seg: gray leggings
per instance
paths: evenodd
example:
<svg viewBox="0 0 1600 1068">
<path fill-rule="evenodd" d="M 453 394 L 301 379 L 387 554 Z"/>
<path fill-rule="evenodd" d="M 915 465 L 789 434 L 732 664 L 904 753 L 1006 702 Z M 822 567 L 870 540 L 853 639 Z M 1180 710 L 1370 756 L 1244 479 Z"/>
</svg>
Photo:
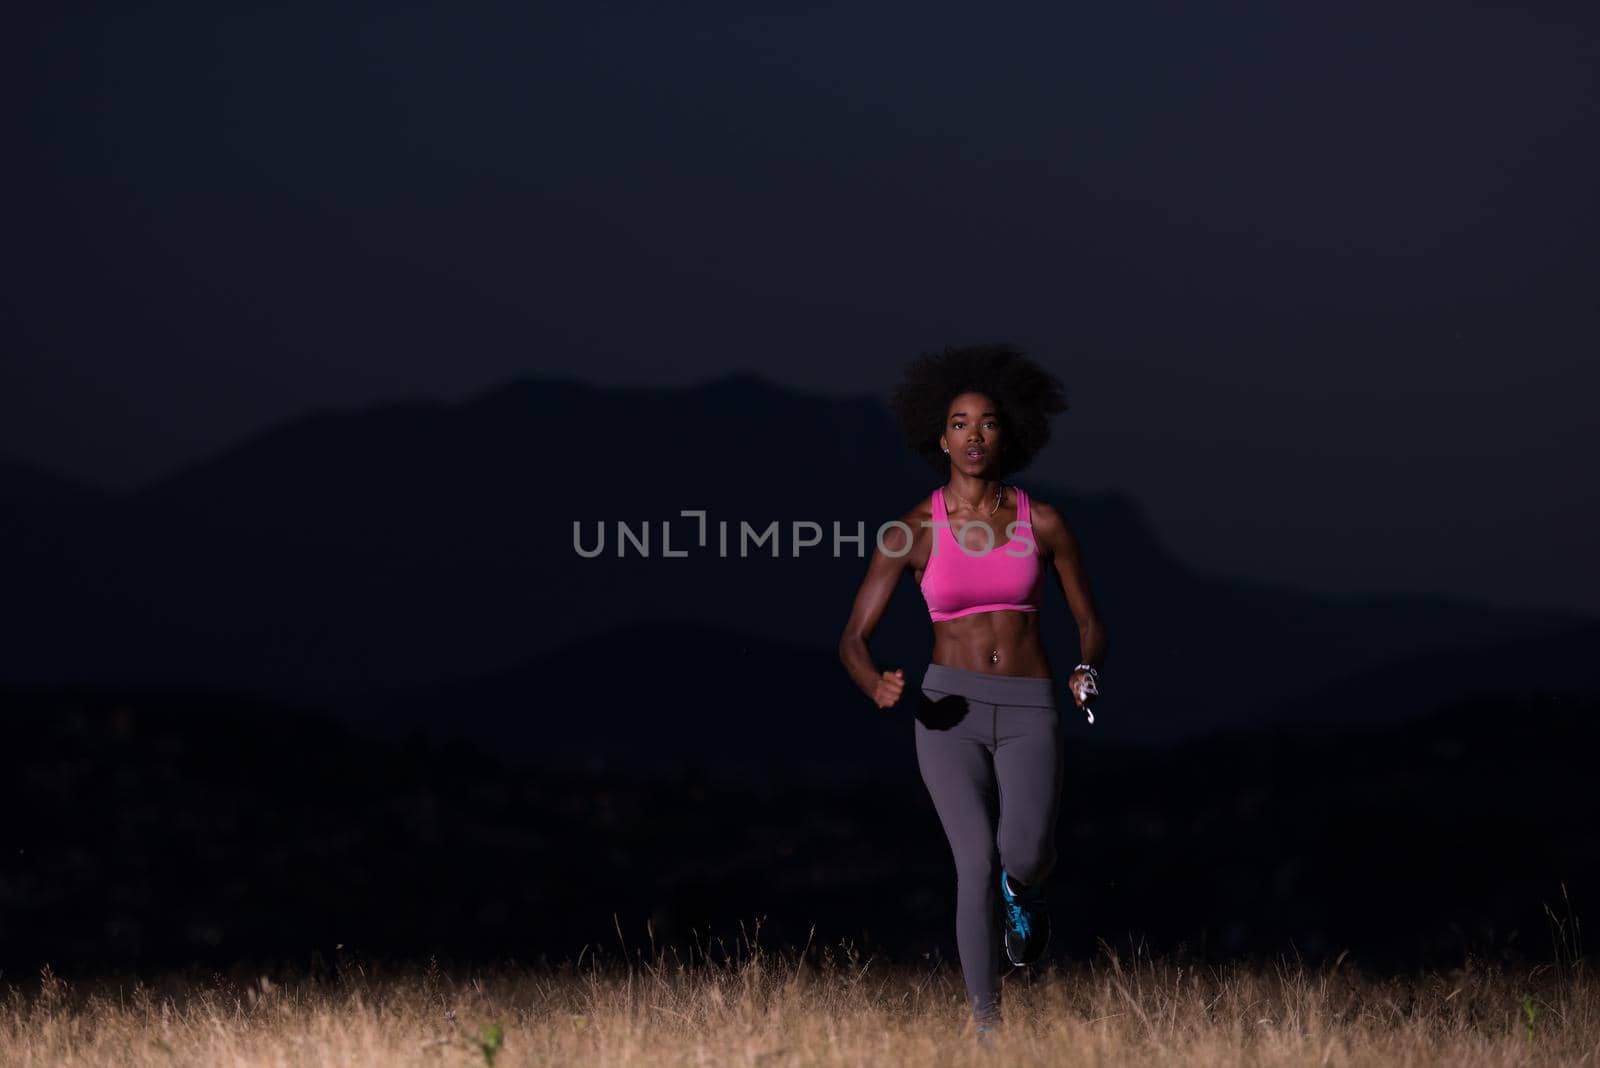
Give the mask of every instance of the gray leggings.
<svg viewBox="0 0 1600 1068">
<path fill-rule="evenodd" d="M 1061 778 L 1060 728 L 1052 678 L 979 673 L 930 663 L 924 675 L 914 728 L 918 766 L 947 836 L 957 871 L 956 935 L 958 951 L 975 1019 L 993 1019 L 999 1014 L 999 973 L 1002 951 L 999 878 L 1002 868 L 1024 885 L 1042 882 L 1056 866 L 1055 829 Z"/>
</svg>

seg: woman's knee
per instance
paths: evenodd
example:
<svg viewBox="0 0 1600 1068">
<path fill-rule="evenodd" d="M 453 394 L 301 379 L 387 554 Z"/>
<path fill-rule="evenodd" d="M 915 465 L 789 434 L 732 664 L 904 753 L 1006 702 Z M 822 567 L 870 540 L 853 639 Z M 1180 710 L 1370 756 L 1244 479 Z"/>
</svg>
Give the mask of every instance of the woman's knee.
<svg viewBox="0 0 1600 1068">
<path fill-rule="evenodd" d="M 1024 839 L 1009 841 L 1001 839 L 1001 855 L 1006 872 L 1024 885 L 1041 882 L 1052 873 L 1057 859 L 1057 852 L 1052 839 L 1035 835 Z"/>
<path fill-rule="evenodd" d="M 958 881 L 963 884 L 981 887 L 992 884 L 998 880 L 1001 862 L 998 854 L 991 850 L 985 855 L 977 853 L 958 858 L 956 864 Z"/>
</svg>

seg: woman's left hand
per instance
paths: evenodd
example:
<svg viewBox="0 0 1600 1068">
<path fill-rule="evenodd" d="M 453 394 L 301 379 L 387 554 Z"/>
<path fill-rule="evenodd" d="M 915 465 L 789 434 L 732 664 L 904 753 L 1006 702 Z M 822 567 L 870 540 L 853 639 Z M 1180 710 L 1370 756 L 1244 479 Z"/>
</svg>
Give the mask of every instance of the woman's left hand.
<svg viewBox="0 0 1600 1068">
<path fill-rule="evenodd" d="M 1098 695 L 1098 688 L 1094 679 L 1087 671 L 1075 670 L 1069 677 L 1068 686 L 1078 707 L 1086 712 L 1090 724 L 1095 721 L 1090 705 Z"/>
</svg>

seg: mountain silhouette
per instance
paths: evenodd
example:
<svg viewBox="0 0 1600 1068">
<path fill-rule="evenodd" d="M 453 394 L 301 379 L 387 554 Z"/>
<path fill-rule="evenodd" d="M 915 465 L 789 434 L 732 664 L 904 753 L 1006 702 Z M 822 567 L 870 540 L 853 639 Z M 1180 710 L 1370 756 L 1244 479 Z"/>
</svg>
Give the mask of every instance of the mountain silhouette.
<svg viewBox="0 0 1600 1068">
<path fill-rule="evenodd" d="M 217 687 L 312 703 L 372 722 L 389 716 L 539 744 L 538 722 L 577 717 L 603 741 L 667 709 L 728 738 L 748 723 L 793 755 L 798 731 L 855 729 L 876 710 L 846 679 L 833 651 L 878 529 L 932 491 L 942 480 L 904 447 L 881 401 L 804 394 L 745 372 L 678 389 L 602 387 L 562 379 L 515 380 L 455 404 L 423 401 L 307 413 L 125 494 L 87 492 L 12 463 L 0 469 L 6 602 L 0 684 Z M 1137 505 L 1118 494 L 1082 494 L 1030 481 L 1025 470 L 1012 480 L 1061 509 L 1077 531 L 1111 638 L 1096 734 L 1151 742 L 1293 716 L 1308 695 L 1328 695 L 1317 716 L 1400 717 L 1492 684 L 1494 648 L 1568 635 L 1570 658 L 1545 657 L 1528 685 L 1587 689 L 1596 670 L 1580 651 L 1591 619 L 1558 613 L 1516 612 L 1435 596 L 1328 598 L 1193 573 L 1166 550 Z M 932 640 L 924 604 L 908 576 L 871 641 L 876 662 L 919 679 Z M 1043 611 L 1048 654 L 1060 677 L 1077 659 L 1076 629 L 1060 591 L 1051 587 Z M 1360 673 L 1409 662 L 1405 702 L 1353 697 Z M 798 549 L 793 523 L 817 523 L 823 544 Z M 774 522 L 776 539 L 739 549 L 740 524 L 760 533 Z M 606 530 L 605 550 L 590 560 L 575 551 L 574 524 L 585 546 Z M 567 724 L 546 737 L 583 747 L 595 740 Z M 831 553 L 833 523 L 865 542 Z M 646 542 L 646 552 L 619 540 L 618 523 Z M 705 510 L 707 543 L 699 545 L 699 521 L 682 510 Z"/>
</svg>

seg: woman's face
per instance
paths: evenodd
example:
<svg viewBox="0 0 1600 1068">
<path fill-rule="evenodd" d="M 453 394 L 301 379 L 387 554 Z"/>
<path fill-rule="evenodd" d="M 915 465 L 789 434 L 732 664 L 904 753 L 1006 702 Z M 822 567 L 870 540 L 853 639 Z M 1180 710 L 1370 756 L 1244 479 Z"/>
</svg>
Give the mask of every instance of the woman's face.
<svg viewBox="0 0 1600 1068">
<path fill-rule="evenodd" d="M 956 396 L 948 406 L 944 430 L 940 440 L 941 447 L 947 449 L 953 468 L 977 476 L 994 466 L 1003 443 L 1003 435 L 997 403 L 985 393 L 967 392 Z"/>
</svg>

